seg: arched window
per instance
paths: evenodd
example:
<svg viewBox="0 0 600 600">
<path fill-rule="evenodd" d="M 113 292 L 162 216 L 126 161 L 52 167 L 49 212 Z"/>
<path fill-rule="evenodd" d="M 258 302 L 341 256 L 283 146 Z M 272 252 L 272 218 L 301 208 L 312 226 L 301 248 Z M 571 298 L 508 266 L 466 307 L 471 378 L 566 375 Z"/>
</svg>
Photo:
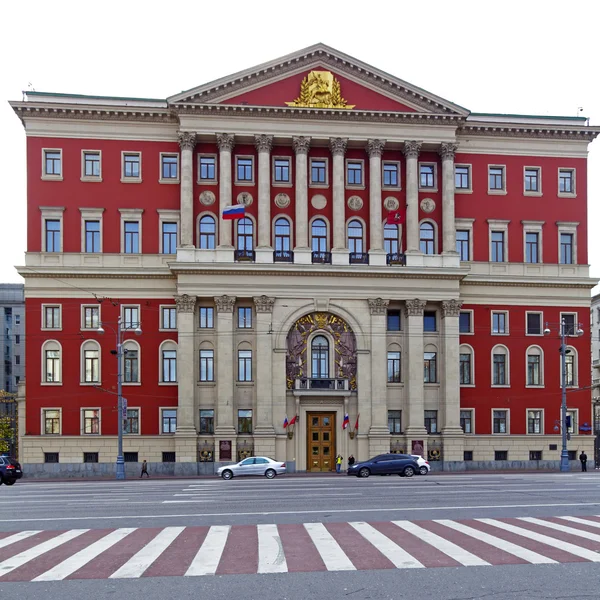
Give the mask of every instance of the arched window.
<svg viewBox="0 0 600 600">
<path fill-rule="evenodd" d="M 291 233 L 290 222 L 284 218 L 278 218 L 275 222 L 275 258 L 281 260 L 290 257 L 291 245 Z"/>
<path fill-rule="evenodd" d="M 527 386 L 543 386 L 543 352 L 541 348 L 537 346 L 532 346 L 527 349 L 526 355 L 527 365 L 526 364 L 527 371 Z"/>
<path fill-rule="evenodd" d="M 237 249 L 240 251 L 253 251 L 253 224 L 252 220 L 246 217 L 237 221 Z"/>
<path fill-rule="evenodd" d="M 100 347 L 98 343 L 92 340 L 88 340 L 82 344 L 81 349 L 82 354 L 81 361 L 81 381 L 84 383 L 98 383 L 101 381 L 100 366 Z"/>
<path fill-rule="evenodd" d="M 423 222 L 420 226 L 420 251 L 424 254 L 435 254 L 434 233 L 434 226 L 429 222 Z"/>
<path fill-rule="evenodd" d="M 200 218 L 200 228 L 199 245 L 200 249 L 215 249 L 216 245 L 216 222 L 214 217 L 210 215 L 206 215 Z"/>
<path fill-rule="evenodd" d="M 576 387 L 578 384 L 578 359 L 576 349 L 570 346 L 567 348 L 567 352 L 565 356 L 566 364 L 565 363 L 566 371 L 566 386 L 572 387 Z"/>
<path fill-rule="evenodd" d="M 312 378 L 329 378 L 329 343 L 327 338 L 321 334 L 313 338 L 311 345 L 311 355 L 312 363 L 311 374 Z"/>
<path fill-rule="evenodd" d="M 384 227 L 384 249 L 388 255 L 395 255 L 399 253 L 399 236 L 398 225 L 394 224 L 386 224 Z"/>
<path fill-rule="evenodd" d="M 123 383 L 140 383 L 140 377 L 139 366 L 140 364 L 140 351 L 138 343 L 133 340 L 126 340 L 123 345 Z"/>
<path fill-rule="evenodd" d="M 327 252 L 327 225 L 323 219 L 315 219 L 311 225 L 311 244 L 313 253 L 323 253 Z"/>
<path fill-rule="evenodd" d="M 361 222 L 355 219 L 351 221 L 348 225 L 348 245 L 350 253 L 363 253 L 363 227 Z"/>
<path fill-rule="evenodd" d="M 461 345 L 459 355 L 459 379 L 460 385 L 474 385 L 474 355 L 473 348 L 468 345 Z"/>
<path fill-rule="evenodd" d="M 62 380 L 62 353 L 60 343 L 54 340 L 48 340 L 43 344 L 42 351 L 43 368 L 42 371 L 42 383 L 60 383 Z"/>
<path fill-rule="evenodd" d="M 492 353 L 492 385 L 497 386 L 508 386 L 510 383 L 510 370 L 508 349 L 504 346 L 494 346 Z"/>
<path fill-rule="evenodd" d="M 177 383 L 177 347 L 174 341 L 166 341 L 161 344 L 159 352 L 160 352 L 160 381 L 163 383 Z"/>
</svg>

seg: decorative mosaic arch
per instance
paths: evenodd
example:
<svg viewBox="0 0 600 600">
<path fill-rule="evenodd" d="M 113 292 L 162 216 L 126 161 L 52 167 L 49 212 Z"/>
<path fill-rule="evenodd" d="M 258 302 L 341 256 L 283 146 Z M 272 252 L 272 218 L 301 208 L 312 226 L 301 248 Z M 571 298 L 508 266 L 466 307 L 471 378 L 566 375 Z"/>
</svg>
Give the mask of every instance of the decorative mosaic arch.
<svg viewBox="0 0 600 600">
<path fill-rule="evenodd" d="M 314 312 L 304 316 L 297 320 L 290 330 L 287 337 L 286 380 L 288 389 L 293 389 L 295 380 L 306 376 L 306 363 L 308 359 L 308 340 L 312 333 L 318 331 L 328 332 L 334 341 L 333 347 L 335 366 L 333 377 L 343 377 L 349 379 L 349 386 L 351 390 L 356 390 L 357 386 L 356 377 L 357 364 L 356 359 L 356 339 L 354 333 L 346 321 L 340 317 L 331 313 L 321 312 Z"/>
</svg>

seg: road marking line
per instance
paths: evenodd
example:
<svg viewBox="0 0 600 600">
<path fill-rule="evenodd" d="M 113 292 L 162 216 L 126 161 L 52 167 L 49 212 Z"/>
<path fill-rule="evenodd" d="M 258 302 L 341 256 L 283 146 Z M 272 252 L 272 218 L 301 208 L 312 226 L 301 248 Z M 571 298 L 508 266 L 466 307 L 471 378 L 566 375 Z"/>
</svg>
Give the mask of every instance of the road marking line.
<svg viewBox="0 0 600 600">
<path fill-rule="evenodd" d="M 214 575 L 221 559 L 231 527 L 232 526 L 211 526 L 201 546 L 184 576 L 191 576 Z"/>
<path fill-rule="evenodd" d="M 22 540 L 37 534 L 41 531 L 31 530 L 33 531 L 23 531 L 2 539 L 0 539 L 0 548 L 2 548 Z"/>
<path fill-rule="evenodd" d="M 570 527 L 532 517 L 520 517 L 519 520 L 543 526 L 551 529 L 598 542 L 600 542 L 600 535 Z"/>
<path fill-rule="evenodd" d="M 43 554 L 89 531 L 89 529 L 73 529 L 51 539 L 39 544 L 0 563 L 0 578 L 21 566 Z"/>
<path fill-rule="evenodd" d="M 454 543 L 409 521 L 391 521 L 395 525 L 414 535 L 421 540 L 429 544 L 438 550 L 464 566 L 491 566 L 491 564 Z"/>
<path fill-rule="evenodd" d="M 577 523 L 595 528 L 600 528 L 600 523 L 598 522 L 587 520 L 582 518 L 567 516 L 559 516 L 560 519 Z"/>
<path fill-rule="evenodd" d="M 597 552 L 586 549 L 571 543 L 554 538 L 532 531 L 493 519 L 485 518 L 480 518 L 476 520 L 505 530 L 547 545 L 552 547 L 575 555 L 593 562 L 600 562 L 600 556 Z"/>
<path fill-rule="evenodd" d="M 280 536 L 279 535 L 277 525 L 273 524 L 257 524 L 259 556 L 258 561 L 258 573 L 279 573 L 288 571 L 287 564 Z"/>
<path fill-rule="evenodd" d="M 382 533 L 370 525 L 364 522 L 350 522 L 349 525 L 353 528 L 398 568 L 424 568 L 424 565 L 410 554 Z"/>
<path fill-rule="evenodd" d="M 441 519 L 433 521 L 462 533 L 524 560 L 533 564 L 556 564 L 557 561 L 513 543 L 463 524 L 450 520 Z"/>
<path fill-rule="evenodd" d="M 337 542 L 322 523 L 304 523 L 304 526 L 321 557 L 328 571 L 333 571 L 356 570 L 353 564 Z"/>
<path fill-rule="evenodd" d="M 122 528 L 114 531 L 68 558 L 51 569 L 32 580 L 35 581 L 56 581 L 64 579 L 84 566 L 131 533 L 137 528 Z"/>
<path fill-rule="evenodd" d="M 160 532 L 154 539 L 147 544 L 126 563 L 110 576 L 110 578 L 135 578 L 140 577 L 183 531 L 186 527 L 167 527 Z"/>
</svg>

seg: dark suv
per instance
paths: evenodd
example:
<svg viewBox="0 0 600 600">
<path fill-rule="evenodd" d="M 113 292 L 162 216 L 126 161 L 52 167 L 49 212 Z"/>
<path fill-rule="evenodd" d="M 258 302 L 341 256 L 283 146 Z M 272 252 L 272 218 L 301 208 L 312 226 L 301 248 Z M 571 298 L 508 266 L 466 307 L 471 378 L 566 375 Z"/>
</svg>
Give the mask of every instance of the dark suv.
<svg viewBox="0 0 600 600">
<path fill-rule="evenodd" d="M 411 456 L 400 454 L 381 454 L 367 461 L 357 463 L 347 468 L 347 475 L 352 475 L 363 478 L 372 475 L 387 475 L 396 474 L 406 477 L 410 477 L 419 472 L 419 466 L 415 458 Z"/>
<path fill-rule="evenodd" d="M 4 456 L 0 456 L 0 484 L 12 485 L 23 475 L 20 463 L 14 459 Z"/>
</svg>

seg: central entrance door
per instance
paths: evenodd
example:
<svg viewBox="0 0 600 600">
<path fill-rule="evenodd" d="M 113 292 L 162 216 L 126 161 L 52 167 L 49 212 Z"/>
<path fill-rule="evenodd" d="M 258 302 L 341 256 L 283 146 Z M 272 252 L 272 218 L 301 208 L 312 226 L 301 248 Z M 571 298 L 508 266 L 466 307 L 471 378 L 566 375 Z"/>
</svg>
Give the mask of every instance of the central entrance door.
<svg viewBox="0 0 600 600">
<path fill-rule="evenodd" d="M 307 450 L 308 454 L 307 459 L 308 470 L 313 472 L 324 471 L 331 471 L 335 469 L 335 413 L 329 412 L 309 412 L 307 415 L 308 426 L 307 431 Z"/>
</svg>

